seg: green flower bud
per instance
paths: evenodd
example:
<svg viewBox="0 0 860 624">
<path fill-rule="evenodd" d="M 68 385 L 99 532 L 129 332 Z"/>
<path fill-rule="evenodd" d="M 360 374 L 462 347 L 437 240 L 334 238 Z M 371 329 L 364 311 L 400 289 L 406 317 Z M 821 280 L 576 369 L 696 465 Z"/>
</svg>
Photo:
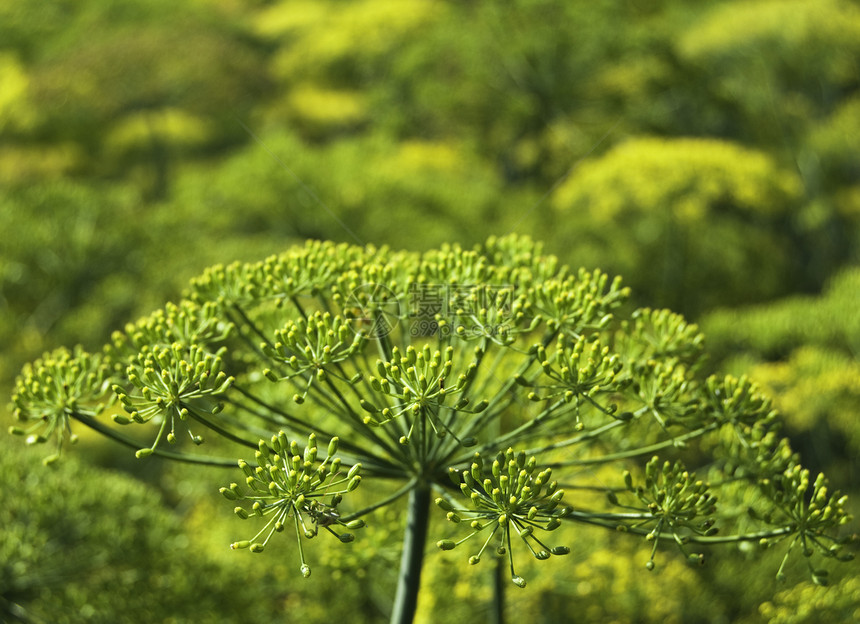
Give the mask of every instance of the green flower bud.
<svg viewBox="0 0 860 624">
<path fill-rule="evenodd" d="M 626 486 L 629 491 L 634 491 L 633 481 L 631 473 L 627 469 L 623 473 L 623 478 Z"/>
<path fill-rule="evenodd" d="M 335 436 L 330 441 L 327 451 L 327 457 L 333 457 L 336 453 L 338 449 L 339 443 L 339 438 Z"/>
<path fill-rule="evenodd" d="M 458 470 L 452 467 L 448 469 L 448 476 L 451 481 L 455 486 L 459 487 L 461 483 L 460 474 Z"/>
<path fill-rule="evenodd" d="M 440 497 L 435 499 L 434 503 L 438 506 L 445 511 L 450 512 L 454 511 L 454 507 L 450 504 L 451 503 L 444 498 Z"/>
</svg>

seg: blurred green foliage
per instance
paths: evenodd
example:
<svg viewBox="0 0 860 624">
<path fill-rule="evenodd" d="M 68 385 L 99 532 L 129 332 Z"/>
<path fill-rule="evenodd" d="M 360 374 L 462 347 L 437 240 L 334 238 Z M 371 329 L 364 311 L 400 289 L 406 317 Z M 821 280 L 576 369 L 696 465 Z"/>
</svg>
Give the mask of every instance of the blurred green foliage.
<svg viewBox="0 0 860 624">
<path fill-rule="evenodd" d="M 90 467 L 73 458 L 48 472 L 33 454 L 3 438 L 0 465 L 5 483 L 0 493 L 0 521 L 4 527 L 0 543 L 0 620 L 7 622 L 59 623 L 94 622 L 113 623 L 118 622 L 219 622 L 271 616 L 272 601 L 254 598 L 255 591 L 229 591 L 235 577 L 234 564 L 219 563 L 185 531 L 180 516 L 164 505 L 157 494 L 132 479 Z"/>
<path fill-rule="evenodd" d="M 779 168 L 770 156 L 729 142 L 712 139 L 660 139 L 640 138 L 623 143 L 601 157 L 585 163 L 558 188 L 552 200 L 560 222 L 556 233 L 565 240 L 578 239 L 570 253 L 580 264 L 604 267 L 611 272 L 626 276 L 632 288 L 669 307 L 694 314 L 718 304 L 729 305 L 745 300 L 771 298 L 791 288 L 804 269 L 798 262 L 797 236 L 785 224 L 800 204 L 801 186 L 797 173 Z"/>
<path fill-rule="evenodd" d="M 751 374 L 772 393 L 804 458 L 844 477 L 843 489 L 856 491 L 858 443 L 860 303 L 860 246 L 860 9 L 853 0 L 601 0 L 589 3 L 531 0 L 457 2 L 453 0 L 198 0 L 181 4 L 163 0 L 6 0 L 0 4 L 0 383 L 5 389 L 22 363 L 60 344 L 99 345 L 119 323 L 176 297 L 187 279 L 212 263 L 258 259 L 307 237 L 425 249 L 450 241 L 469 246 L 490 234 L 531 233 L 566 262 L 621 273 L 640 304 L 669 307 L 702 320 L 713 362 Z M 784 589 L 762 608 L 745 602 L 746 613 L 777 622 L 805 622 L 799 605 L 808 599 L 837 616 L 857 593 L 849 578 L 830 589 Z M 593 621 L 671 620 L 687 602 L 669 597 L 659 611 L 636 602 L 637 578 L 611 606 L 595 599 Z M 732 585 L 707 604 L 714 615 L 719 601 L 751 583 L 741 566 Z M 372 583 L 346 584 L 357 564 L 330 583 L 366 598 Z M 597 545 L 576 555 L 602 570 L 609 552 Z M 577 570 L 567 570 L 577 601 L 590 600 Z M 152 544 L 180 526 L 154 519 Z M 549 586 L 546 599 L 558 610 L 566 605 Z M 117 556 L 117 550 L 90 555 L 95 562 Z M 26 513 L 49 513 L 34 498 Z M 145 563 L 131 541 L 124 554 Z M 290 598 L 297 613 L 314 602 Z M 696 585 L 684 574 L 679 595 Z M 3 534 L 26 530 L 10 520 Z M 429 574 L 445 587 L 448 572 Z M 169 601 L 180 622 L 184 606 Z"/>
<path fill-rule="evenodd" d="M 852 577 L 843 579 L 839 584 L 832 587 L 819 587 L 810 583 L 780 592 L 772 600 L 762 604 L 760 610 L 762 617 L 771 624 L 800 624 L 824 621 L 843 622 L 857 621 L 860 616 L 860 579 Z"/>
<path fill-rule="evenodd" d="M 709 315 L 701 322 L 708 336 L 712 353 L 722 357 L 750 352 L 769 360 L 781 359 L 803 344 L 811 344 L 830 350 L 856 355 L 860 350 L 860 316 L 856 313 L 860 306 L 860 267 L 848 266 L 832 278 L 820 296 L 796 295 L 774 303 L 731 310 L 718 310 Z"/>
</svg>

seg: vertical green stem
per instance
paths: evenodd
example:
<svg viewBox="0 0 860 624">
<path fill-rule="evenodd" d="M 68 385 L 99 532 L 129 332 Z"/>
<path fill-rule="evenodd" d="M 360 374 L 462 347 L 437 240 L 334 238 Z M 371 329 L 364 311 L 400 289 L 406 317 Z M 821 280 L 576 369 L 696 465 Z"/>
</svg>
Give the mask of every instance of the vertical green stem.
<svg viewBox="0 0 860 624">
<path fill-rule="evenodd" d="M 503 559 L 496 557 L 496 564 L 493 571 L 493 595 L 490 613 L 490 624 L 504 624 L 505 598 L 505 590 L 509 581 L 503 563 Z"/>
<path fill-rule="evenodd" d="M 407 523 L 404 535 L 403 549 L 393 610 L 390 620 L 391 624 L 412 624 L 415 615 L 420 584 L 420 579 L 429 520 L 430 488 L 419 483 L 409 493 Z"/>
</svg>

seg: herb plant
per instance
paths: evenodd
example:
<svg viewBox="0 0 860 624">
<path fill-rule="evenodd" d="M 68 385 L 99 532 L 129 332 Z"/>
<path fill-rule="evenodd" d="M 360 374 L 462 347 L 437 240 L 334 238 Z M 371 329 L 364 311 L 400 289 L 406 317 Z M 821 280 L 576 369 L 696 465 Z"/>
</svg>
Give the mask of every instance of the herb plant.
<svg viewBox="0 0 860 624">
<path fill-rule="evenodd" d="M 441 549 L 463 551 L 463 562 L 502 561 L 516 587 L 528 584 L 516 571 L 519 558 L 562 559 L 570 550 L 552 532 L 567 522 L 597 525 L 650 543 L 650 557 L 638 563 L 651 571 L 663 546 L 677 549 L 693 564 L 701 564 L 705 545 L 751 542 L 805 557 L 814 582 L 826 584 L 827 574 L 818 559 L 849 559 L 839 527 L 849 522 L 845 497 L 828 488 L 826 477 L 806 471 L 780 431 L 778 415 L 750 379 L 704 374 L 702 334 L 680 316 L 667 310 L 629 309 L 627 288 L 600 271 L 569 270 L 529 238 L 493 238 L 472 250 L 451 246 L 421 254 L 313 241 L 257 263 L 213 267 L 191 282 L 184 299 L 123 328 L 100 353 L 60 349 L 23 368 L 12 399 L 18 424 L 10 430 L 33 443 L 54 442 L 53 462 L 83 424 L 133 449 L 142 462 L 161 458 L 222 468 L 221 492 L 249 527 L 230 547 L 262 554 L 271 540 L 293 534 L 300 548 L 296 571 L 311 577 L 313 540 L 322 535 L 336 542 L 358 541 L 373 510 L 401 505 L 407 517 L 392 623 L 413 621 L 431 517 L 438 516 L 432 540 Z M 233 458 L 206 454 L 207 439 L 214 435 L 238 447 Z"/>
</svg>

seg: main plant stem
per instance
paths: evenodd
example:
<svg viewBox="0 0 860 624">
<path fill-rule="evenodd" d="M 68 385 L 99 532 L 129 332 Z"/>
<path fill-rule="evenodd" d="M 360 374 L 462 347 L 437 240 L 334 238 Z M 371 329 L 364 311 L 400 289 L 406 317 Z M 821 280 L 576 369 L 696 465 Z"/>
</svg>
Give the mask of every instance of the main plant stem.
<svg viewBox="0 0 860 624">
<path fill-rule="evenodd" d="M 426 485 L 417 484 L 409 493 L 407 522 L 404 535 L 403 549 L 393 610 L 390 620 L 391 624 L 412 624 L 415 615 L 420 584 L 420 579 L 429 520 L 430 490 Z"/>
</svg>

